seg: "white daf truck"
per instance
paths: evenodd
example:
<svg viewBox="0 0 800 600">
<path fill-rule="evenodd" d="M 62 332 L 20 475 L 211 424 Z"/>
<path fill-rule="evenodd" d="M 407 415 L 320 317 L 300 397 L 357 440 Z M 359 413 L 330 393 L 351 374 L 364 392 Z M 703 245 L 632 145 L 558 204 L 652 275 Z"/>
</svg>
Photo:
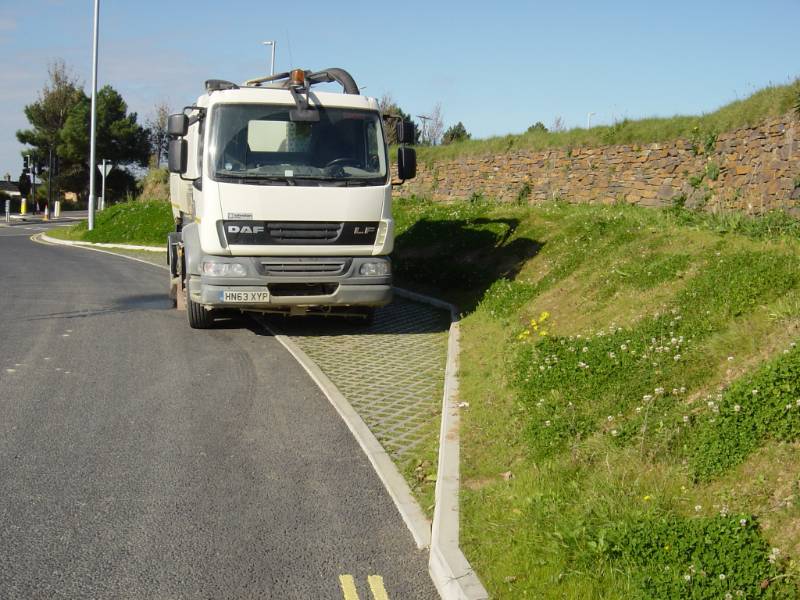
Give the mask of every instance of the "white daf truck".
<svg viewBox="0 0 800 600">
<path fill-rule="evenodd" d="M 353 78 L 340 68 L 314 72 L 299 69 L 238 84 L 217 80 L 206 81 L 206 91 L 194 104 L 168 119 L 170 194 L 177 229 L 168 237 L 172 296 L 179 305 L 185 303 L 191 328 L 212 328 L 218 309 L 281 313 L 290 315 L 317 314 L 371 318 L 374 308 L 387 304 L 392 299 L 390 253 L 393 247 L 392 182 L 382 117 L 376 99 L 361 96 Z M 415 150 L 402 146 L 398 150 L 398 178 L 403 181 L 416 175 Z M 414 132 L 411 122 L 397 122 L 398 142 L 413 142 Z M 339 83 L 343 92 L 311 89 L 325 83 Z"/>
</svg>

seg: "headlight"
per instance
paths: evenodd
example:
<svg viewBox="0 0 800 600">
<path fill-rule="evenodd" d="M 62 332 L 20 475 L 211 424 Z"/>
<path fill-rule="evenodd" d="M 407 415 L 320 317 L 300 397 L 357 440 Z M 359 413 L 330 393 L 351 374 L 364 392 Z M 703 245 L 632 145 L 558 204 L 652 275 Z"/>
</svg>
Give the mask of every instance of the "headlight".
<svg viewBox="0 0 800 600">
<path fill-rule="evenodd" d="M 240 263 L 205 262 L 203 264 L 203 274 L 211 276 L 222 277 L 244 277 L 247 275 L 247 271 L 244 265 Z"/>
<path fill-rule="evenodd" d="M 359 271 L 360 275 L 365 276 L 386 276 L 390 274 L 390 264 L 386 261 L 382 261 L 378 262 L 366 262 L 361 265 Z"/>
</svg>

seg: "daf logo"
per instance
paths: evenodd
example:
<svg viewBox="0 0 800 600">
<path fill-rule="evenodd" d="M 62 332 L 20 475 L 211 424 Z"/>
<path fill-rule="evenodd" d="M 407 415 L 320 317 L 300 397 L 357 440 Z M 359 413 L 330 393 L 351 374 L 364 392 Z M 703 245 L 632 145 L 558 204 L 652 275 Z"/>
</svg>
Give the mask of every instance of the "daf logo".
<svg viewBox="0 0 800 600">
<path fill-rule="evenodd" d="M 265 229 L 263 226 L 250 226 L 246 225 L 242 226 L 234 225 L 227 225 L 227 232 L 233 234 L 241 233 L 244 234 L 254 234 L 263 233 Z"/>
<path fill-rule="evenodd" d="M 377 228 L 369 226 L 365 227 L 360 227 L 356 226 L 353 231 L 353 235 L 366 235 L 375 232 Z"/>
</svg>

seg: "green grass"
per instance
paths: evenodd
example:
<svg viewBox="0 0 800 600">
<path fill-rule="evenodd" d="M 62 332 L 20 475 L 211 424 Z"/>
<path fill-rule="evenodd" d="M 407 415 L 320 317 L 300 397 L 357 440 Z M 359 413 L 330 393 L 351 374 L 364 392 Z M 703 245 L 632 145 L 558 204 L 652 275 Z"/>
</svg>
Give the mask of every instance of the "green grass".
<svg viewBox="0 0 800 600">
<path fill-rule="evenodd" d="M 174 229 L 170 204 L 160 201 L 132 201 L 113 205 L 105 210 L 96 213 L 94 230 L 89 231 L 87 222 L 81 222 L 71 227 L 51 230 L 48 235 L 63 239 L 101 243 L 120 243 L 136 245 L 165 246 L 168 233 Z"/>
<path fill-rule="evenodd" d="M 635 207 L 552 204 L 529 208 L 465 202 L 442 205 L 415 199 L 395 203 L 399 228 L 395 266 L 408 282 L 428 289 L 468 307 L 462 326 L 461 395 L 467 403 L 462 432 L 462 546 L 492 595 L 498 598 L 709 598 L 738 597 L 797 598 L 797 557 L 800 553 L 800 481 L 792 465 L 800 455 L 800 354 L 792 345 L 800 335 L 800 249 L 797 222 L 773 215 L 758 219 L 706 216 L 678 208 L 660 211 Z M 441 268 L 418 269 L 424 260 Z"/>
<path fill-rule="evenodd" d="M 577 128 L 562 132 L 543 132 L 539 131 L 460 142 L 444 146 L 418 148 L 420 161 L 428 163 L 473 154 L 499 154 L 520 149 L 539 150 L 558 148 L 593 147 L 614 144 L 642 144 L 672 140 L 681 138 L 690 140 L 699 151 L 712 144 L 717 134 L 739 128 L 754 125 L 767 118 L 783 115 L 791 111 L 797 103 L 800 92 L 800 79 L 785 85 L 773 85 L 756 92 L 746 99 L 738 100 L 724 106 L 715 111 L 698 116 L 676 116 L 668 118 L 650 118 L 635 120 L 625 120 L 610 126 L 599 126 L 588 129 Z"/>
</svg>

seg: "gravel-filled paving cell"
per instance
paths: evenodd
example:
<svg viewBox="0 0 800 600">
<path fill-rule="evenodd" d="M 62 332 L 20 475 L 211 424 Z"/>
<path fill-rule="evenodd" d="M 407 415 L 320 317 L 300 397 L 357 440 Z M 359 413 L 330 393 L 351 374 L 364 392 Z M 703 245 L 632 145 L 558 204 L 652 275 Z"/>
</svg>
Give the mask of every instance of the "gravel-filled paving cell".
<svg viewBox="0 0 800 600">
<path fill-rule="evenodd" d="M 357 411 L 389 453 L 397 460 L 405 457 L 423 442 L 425 436 L 437 433 L 427 424 L 439 417 L 446 361 L 449 314 L 432 306 L 397 297 L 392 304 L 377 311 L 375 322 L 369 327 L 343 322 L 339 319 L 299 318 L 276 319 L 275 323 L 323 370 Z"/>
</svg>

